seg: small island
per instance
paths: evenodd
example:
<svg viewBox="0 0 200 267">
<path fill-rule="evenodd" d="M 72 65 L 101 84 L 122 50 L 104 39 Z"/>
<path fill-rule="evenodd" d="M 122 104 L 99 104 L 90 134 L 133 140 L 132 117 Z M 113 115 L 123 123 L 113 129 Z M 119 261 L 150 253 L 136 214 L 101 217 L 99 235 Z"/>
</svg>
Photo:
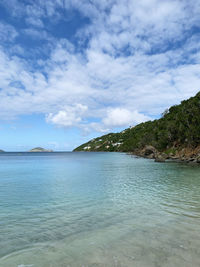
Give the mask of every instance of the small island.
<svg viewBox="0 0 200 267">
<path fill-rule="evenodd" d="M 0 149 L 0 153 L 6 152 Z"/>
<path fill-rule="evenodd" d="M 28 151 L 29 152 L 53 152 L 53 150 L 49 149 L 45 149 L 41 147 L 37 147 L 35 148 L 34 148 Z"/>
</svg>

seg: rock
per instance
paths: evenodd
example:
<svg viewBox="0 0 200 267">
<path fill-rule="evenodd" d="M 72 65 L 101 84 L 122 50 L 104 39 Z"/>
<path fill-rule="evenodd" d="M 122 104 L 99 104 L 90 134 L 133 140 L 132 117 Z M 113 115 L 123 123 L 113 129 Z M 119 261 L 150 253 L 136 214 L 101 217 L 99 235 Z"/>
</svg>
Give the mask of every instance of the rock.
<svg viewBox="0 0 200 267">
<path fill-rule="evenodd" d="M 197 162 L 196 158 L 188 158 L 187 161 L 188 162 L 194 163 Z"/>
<path fill-rule="evenodd" d="M 198 163 L 195 161 L 188 161 L 187 163 L 191 165 L 196 165 Z"/>
<path fill-rule="evenodd" d="M 142 151 L 142 153 L 143 155 L 148 157 L 149 155 L 151 159 L 152 158 L 154 157 L 152 156 L 156 156 L 154 155 L 158 152 L 157 151 L 153 146 L 147 145 L 147 147 L 146 145 Z"/>
<path fill-rule="evenodd" d="M 147 156 L 149 159 L 154 159 L 155 158 L 155 154 L 153 153 Z"/>
<path fill-rule="evenodd" d="M 165 162 L 165 158 L 166 159 L 163 155 L 159 154 L 155 157 L 155 162 Z"/>
<path fill-rule="evenodd" d="M 178 156 L 174 156 L 172 157 L 171 158 L 171 159 L 176 160 L 180 159 L 179 158 Z"/>
</svg>

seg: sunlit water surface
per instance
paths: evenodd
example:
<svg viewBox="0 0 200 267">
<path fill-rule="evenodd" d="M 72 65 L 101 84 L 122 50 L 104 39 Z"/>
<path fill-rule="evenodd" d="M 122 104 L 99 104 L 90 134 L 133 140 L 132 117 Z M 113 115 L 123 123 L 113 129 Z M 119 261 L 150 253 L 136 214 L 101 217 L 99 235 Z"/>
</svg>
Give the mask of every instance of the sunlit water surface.
<svg viewBox="0 0 200 267">
<path fill-rule="evenodd" d="M 151 160 L 143 159 L 120 153 L 1 153 L 0 158 L 0 267 L 23 267 L 110 266 L 137 266 L 141 267 L 162 266 L 190 266 L 195 267 L 200 265 L 200 167 L 174 163 L 156 163 Z"/>
</svg>

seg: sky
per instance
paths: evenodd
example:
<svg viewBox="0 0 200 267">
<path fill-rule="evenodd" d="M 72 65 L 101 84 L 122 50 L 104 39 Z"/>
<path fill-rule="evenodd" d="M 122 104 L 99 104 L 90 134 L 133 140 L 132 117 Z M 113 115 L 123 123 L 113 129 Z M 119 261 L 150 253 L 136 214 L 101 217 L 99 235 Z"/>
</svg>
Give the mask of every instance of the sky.
<svg viewBox="0 0 200 267">
<path fill-rule="evenodd" d="M 9 151 L 25 151 L 37 146 L 60 151 L 69 151 L 92 138 L 111 132 L 116 132 L 145 121 L 159 118 L 165 109 L 195 95 L 200 89 L 200 1 L 193 0 L 58 0 L 0 0 L 0 148 Z"/>
</svg>

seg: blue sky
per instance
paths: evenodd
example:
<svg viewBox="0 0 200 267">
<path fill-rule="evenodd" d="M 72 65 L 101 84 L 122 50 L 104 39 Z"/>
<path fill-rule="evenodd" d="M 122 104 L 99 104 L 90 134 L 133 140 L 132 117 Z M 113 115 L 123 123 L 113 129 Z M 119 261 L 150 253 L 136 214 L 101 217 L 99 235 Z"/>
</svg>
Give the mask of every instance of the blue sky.
<svg viewBox="0 0 200 267">
<path fill-rule="evenodd" d="M 36 146 L 40 146 L 57 150 L 70 150 L 92 138 L 113 131 L 117 131 L 150 119 L 158 118 L 164 109 L 196 94 L 200 89 L 200 2 L 192 0 L 188 1 L 184 0 L 87 0 L 0 0 L 0 7 L 0 148 L 9 151 L 25 151 Z"/>
</svg>

